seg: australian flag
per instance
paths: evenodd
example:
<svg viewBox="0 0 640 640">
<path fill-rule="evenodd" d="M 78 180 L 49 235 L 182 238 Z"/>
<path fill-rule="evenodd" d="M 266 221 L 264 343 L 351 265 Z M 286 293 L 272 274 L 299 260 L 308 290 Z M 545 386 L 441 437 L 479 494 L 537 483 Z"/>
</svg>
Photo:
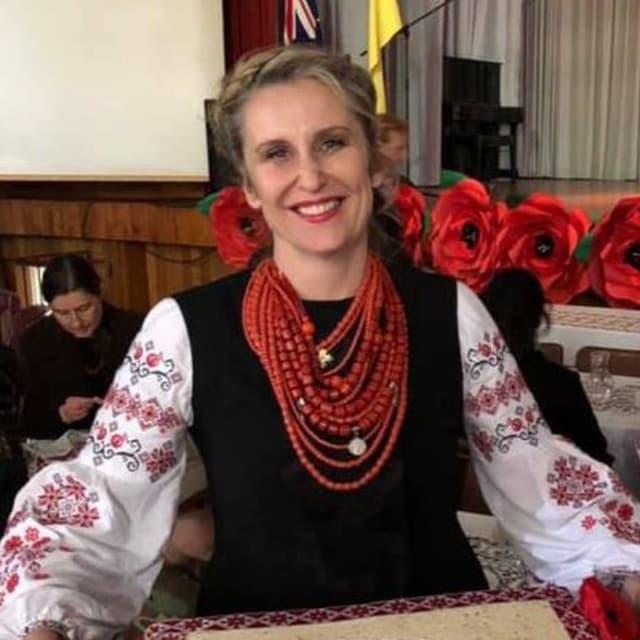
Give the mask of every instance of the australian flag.
<svg viewBox="0 0 640 640">
<path fill-rule="evenodd" d="M 317 44 L 321 44 L 321 33 L 316 0 L 284 0 L 284 23 L 283 40 L 286 45 L 296 42 L 300 43 L 309 42 Z"/>
</svg>

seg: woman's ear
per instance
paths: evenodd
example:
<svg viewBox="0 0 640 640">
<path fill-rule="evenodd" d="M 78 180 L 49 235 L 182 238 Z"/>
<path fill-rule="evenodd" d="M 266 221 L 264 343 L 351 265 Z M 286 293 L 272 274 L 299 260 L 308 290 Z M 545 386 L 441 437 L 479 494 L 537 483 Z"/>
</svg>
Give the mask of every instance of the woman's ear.
<svg viewBox="0 0 640 640">
<path fill-rule="evenodd" d="M 256 193 L 249 179 L 245 175 L 242 180 L 242 188 L 246 199 L 248 203 L 252 208 L 257 209 L 261 209 L 261 202 Z"/>
<path fill-rule="evenodd" d="M 373 189 L 378 189 L 384 185 L 387 176 L 392 168 L 388 159 L 379 152 L 380 151 L 375 148 L 371 162 L 371 181 Z"/>
<path fill-rule="evenodd" d="M 371 180 L 373 188 L 378 189 L 383 185 L 385 177 L 385 172 L 381 171 L 374 171 Z"/>
</svg>

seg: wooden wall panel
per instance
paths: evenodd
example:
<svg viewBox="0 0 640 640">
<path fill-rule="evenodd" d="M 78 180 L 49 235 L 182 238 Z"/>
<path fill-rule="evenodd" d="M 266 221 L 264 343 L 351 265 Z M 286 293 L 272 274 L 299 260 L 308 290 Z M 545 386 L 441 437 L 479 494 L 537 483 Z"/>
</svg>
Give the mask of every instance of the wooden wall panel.
<svg viewBox="0 0 640 640">
<path fill-rule="evenodd" d="M 0 235 L 19 235 L 101 239 L 176 245 L 211 247 L 212 241 L 208 219 L 196 210 L 194 206 L 175 206 L 142 202 L 63 201 L 45 200 L 24 200 L 0 199 Z"/>
<path fill-rule="evenodd" d="M 96 264 L 97 269 L 102 279 L 104 296 L 107 301 L 121 307 L 146 313 L 149 307 L 149 300 L 146 269 L 146 258 L 143 244 L 57 238 L 17 237 L 11 238 L 5 237 L 0 239 L 0 250 L 7 287 L 15 288 L 14 267 L 17 260 L 68 252 L 86 252 Z"/>
<path fill-rule="evenodd" d="M 233 271 L 221 262 L 215 250 L 211 249 L 180 247 L 170 247 L 162 245 L 146 245 L 146 266 L 149 300 L 151 305 L 162 298 L 186 289 L 215 280 Z"/>
<path fill-rule="evenodd" d="M 195 209 L 200 187 L 186 185 L 176 192 L 170 186 L 80 185 L 68 190 L 59 185 L 41 185 L 31 188 L 27 185 L 17 184 L 0 190 L 0 247 L 1 285 L 15 289 L 14 267 L 18 259 L 49 256 L 73 251 L 89 253 L 102 277 L 105 299 L 120 307 L 145 312 L 158 300 L 179 291 L 211 281 L 231 271 L 221 263 L 213 245 L 208 219 Z M 12 192 L 20 188 L 22 197 Z M 139 202 L 135 196 L 149 198 Z"/>
</svg>

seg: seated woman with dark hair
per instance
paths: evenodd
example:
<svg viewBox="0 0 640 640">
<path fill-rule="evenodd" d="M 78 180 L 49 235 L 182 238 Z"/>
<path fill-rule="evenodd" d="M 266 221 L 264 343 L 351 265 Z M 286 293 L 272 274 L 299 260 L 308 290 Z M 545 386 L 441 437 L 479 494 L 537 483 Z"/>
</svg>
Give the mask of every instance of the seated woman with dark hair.
<svg viewBox="0 0 640 640">
<path fill-rule="evenodd" d="M 84 430 L 89 429 L 96 411 L 142 322 L 142 316 L 113 307 L 102 299 L 100 278 L 91 263 L 80 255 L 66 254 L 51 259 L 45 270 L 42 282 L 42 293 L 51 310 L 51 314 L 43 318 L 27 330 L 19 341 L 18 349 L 25 368 L 26 378 L 26 391 L 22 421 L 22 436 L 38 439 L 56 439 L 70 428 Z"/>
<path fill-rule="evenodd" d="M 607 444 L 581 383 L 579 374 L 549 360 L 536 347 L 536 336 L 543 319 L 548 325 L 549 319 L 545 309 L 544 293 L 535 275 L 526 270 L 518 269 L 504 269 L 495 275 L 481 296 L 514 356 L 529 388 L 536 400 L 544 417 L 552 432 L 565 436 L 591 457 L 610 465 L 614 460 L 607 450 Z"/>
</svg>

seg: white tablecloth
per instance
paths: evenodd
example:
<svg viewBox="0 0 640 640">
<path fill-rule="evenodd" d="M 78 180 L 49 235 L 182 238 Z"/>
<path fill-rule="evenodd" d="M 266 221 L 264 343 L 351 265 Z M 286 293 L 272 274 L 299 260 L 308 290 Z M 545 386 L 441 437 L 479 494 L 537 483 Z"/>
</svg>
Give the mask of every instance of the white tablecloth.
<svg viewBox="0 0 640 640">
<path fill-rule="evenodd" d="M 573 305 L 553 305 L 550 310 L 551 328 L 540 335 L 540 341 L 560 343 L 563 347 L 563 363 L 568 366 L 575 366 L 577 351 L 584 346 L 640 350 L 640 310 L 615 309 L 602 307 L 592 307 Z"/>
<path fill-rule="evenodd" d="M 612 404 L 607 410 L 595 412 L 601 428 L 607 440 L 609 452 L 616 458 L 613 467 L 618 473 L 627 487 L 640 499 L 640 378 L 618 376 L 614 376 L 615 387 Z M 632 393 L 635 397 L 635 404 L 637 408 L 635 412 L 629 411 L 628 398 Z M 583 384 L 587 378 L 583 375 Z"/>
</svg>

